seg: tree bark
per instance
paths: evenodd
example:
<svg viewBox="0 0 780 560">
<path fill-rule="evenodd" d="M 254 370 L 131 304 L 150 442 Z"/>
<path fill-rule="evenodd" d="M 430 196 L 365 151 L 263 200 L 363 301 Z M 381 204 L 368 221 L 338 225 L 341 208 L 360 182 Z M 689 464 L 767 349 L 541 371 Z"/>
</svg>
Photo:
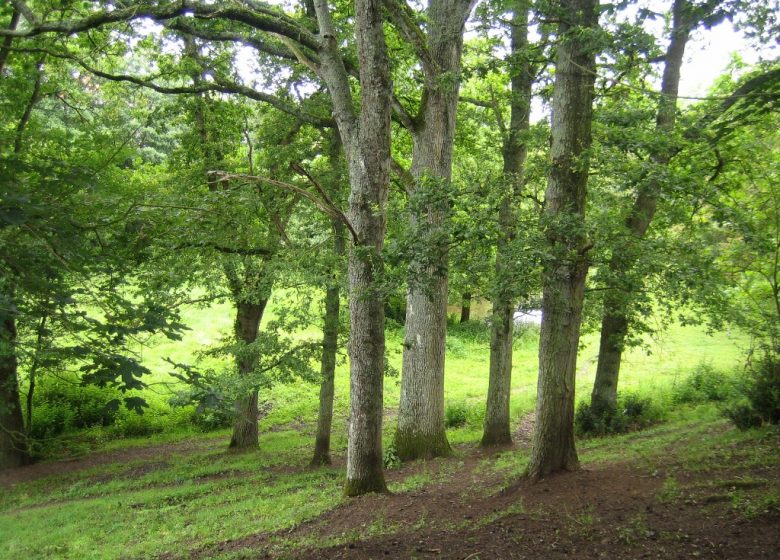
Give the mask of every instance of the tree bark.
<svg viewBox="0 0 780 560">
<path fill-rule="evenodd" d="M 17 335 L 15 318 L 12 311 L 5 309 L 0 309 L 0 470 L 25 465 L 29 459 L 17 375 L 16 339 Z"/>
<path fill-rule="evenodd" d="M 472 293 L 462 293 L 462 302 L 460 319 L 460 323 L 464 323 L 470 320 L 470 316 L 472 297 Z"/>
<path fill-rule="evenodd" d="M 444 375 L 448 285 L 449 195 L 463 37 L 465 22 L 473 6 L 471 1 L 430 0 L 428 11 L 429 28 L 427 39 L 428 52 L 435 68 L 423 64 L 426 72 L 420 117 L 413 132 L 412 174 L 416 183 L 410 194 L 411 224 L 422 244 L 411 258 L 408 285 L 401 390 L 397 428 L 394 440 L 397 453 L 402 460 L 450 455 L 451 451 L 444 425 Z"/>
<path fill-rule="evenodd" d="M 493 300 L 490 353 L 489 380 L 483 435 L 481 441 L 482 446 L 511 444 L 510 415 L 510 402 L 514 316 L 516 297 L 510 260 L 510 245 L 516 234 L 516 208 L 522 188 L 524 167 L 527 154 L 526 134 L 530 125 L 530 108 L 533 73 L 528 56 L 524 56 L 528 43 L 528 22 L 530 7 L 527 0 L 518 0 L 514 6 L 511 27 L 510 71 L 512 92 L 510 129 L 504 139 L 503 154 L 503 173 L 508 186 L 500 204 L 498 218 L 500 229 L 497 245 L 495 269 L 496 285 Z"/>
<path fill-rule="evenodd" d="M 337 276 L 332 274 L 331 281 L 326 289 L 322 347 L 321 370 L 322 379 L 320 389 L 318 421 L 314 454 L 311 466 L 331 465 L 330 450 L 330 444 L 332 425 L 334 394 L 334 383 L 336 360 L 338 344 L 340 294 L 340 288 Z M 345 252 L 344 224 L 337 220 L 332 222 L 334 235 L 334 253 L 340 261 Z"/>
<path fill-rule="evenodd" d="M 595 75 L 595 54 L 591 34 L 584 30 L 594 30 L 597 25 L 597 0 L 561 0 L 560 9 L 568 17 L 559 24 L 559 43 L 556 58 L 556 73 L 552 109 L 551 166 L 545 198 L 543 225 L 549 252 L 543 271 L 543 292 L 535 430 L 528 474 L 534 480 L 556 471 L 577 469 L 578 464 L 573 427 L 575 375 L 585 281 L 588 266 L 584 216 L 588 171 L 587 149 L 590 145 L 591 133 L 593 88 Z"/>
<path fill-rule="evenodd" d="M 634 282 L 628 287 L 621 284 L 620 280 L 631 274 L 640 256 L 641 249 L 638 245 L 645 235 L 655 214 L 662 186 L 656 176 L 651 176 L 647 182 L 641 186 L 625 223 L 625 245 L 614 251 L 609 262 L 609 283 L 604 302 L 597 369 L 591 399 L 591 406 L 596 410 L 615 408 L 617 401 L 617 389 L 623 349 L 630 324 L 630 309 L 633 291 L 640 287 Z M 656 117 L 656 130 L 661 138 L 669 137 L 675 126 L 677 101 L 681 71 L 686 44 L 695 23 L 686 13 L 690 7 L 687 0 L 675 0 L 673 7 L 673 21 L 670 42 L 666 52 L 660 100 Z M 650 160 L 658 168 L 664 167 L 671 161 L 672 152 L 667 146 L 651 151 Z"/>
<path fill-rule="evenodd" d="M 229 448 L 235 450 L 255 449 L 258 445 L 258 389 L 252 389 L 246 398 L 242 398 L 235 403 L 235 420 Z M 256 340 L 262 318 L 268 299 L 259 299 L 255 302 L 241 301 L 236 302 L 236 318 L 234 326 L 234 332 L 237 340 L 246 344 L 250 344 Z M 251 374 L 257 362 L 256 357 L 251 351 L 249 355 L 238 355 L 237 360 L 239 375 L 245 376 Z"/>
<path fill-rule="evenodd" d="M 349 496 L 387 491 L 383 470 L 382 441 L 383 384 L 385 366 L 384 299 L 380 285 L 383 272 L 382 252 L 386 227 L 385 213 L 389 184 L 392 84 L 384 32 L 382 0 L 355 0 L 355 28 L 361 90 L 360 111 L 357 115 L 348 76 L 339 49 L 336 33 L 327 0 L 313 0 L 321 39 L 319 72 L 331 95 L 334 115 L 344 147 L 350 179 L 350 190 L 348 218 L 356 234 L 349 252 L 349 273 L 350 339 L 348 349 L 350 360 L 350 417 L 345 494 Z"/>
</svg>

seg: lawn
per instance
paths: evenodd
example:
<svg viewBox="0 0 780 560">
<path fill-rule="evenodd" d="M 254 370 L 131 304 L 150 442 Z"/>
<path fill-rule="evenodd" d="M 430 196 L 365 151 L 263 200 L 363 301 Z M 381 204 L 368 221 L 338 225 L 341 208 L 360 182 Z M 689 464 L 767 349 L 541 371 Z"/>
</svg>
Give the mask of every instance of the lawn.
<svg viewBox="0 0 780 560">
<path fill-rule="evenodd" d="M 259 450 L 239 455 L 226 452 L 228 430 L 203 433 L 175 427 L 147 438 L 113 439 L 93 429 L 79 456 L 66 463 L 47 462 L 31 467 L 26 478 L 0 478 L 4 490 L 0 499 L 0 557 L 7 558 L 133 558 L 186 556 L 190 549 L 207 547 L 214 552 L 220 543 L 260 534 L 274 535 L 269 545 L 288 551 L 292 542 L 279 535 L 348 502 L 341 494 L 346 440 L 348 370 L 345 362 L 337 370 L 334 433 L 335 467 L 314 470 L 307 467 L 312 449 L 317 407 L 317 387 L 303 381 L 277 387 L 261 397 L 273 406 L 262 420 Z M 457 456 L 422 467 L 406 466 L 388 473 L 394 492 L 405 492 L 454 479 L 473 454 L 479 437 L 488 377 L 488 332 L 479 322 L 451 327 L 448 346 L 445 392 L 447 406 L 464 406 L 469 416 L 466 425 L 447 431 Z M 708 334 L 698 327 L 675 326 L 645 348 L 627 352 L 620 387 L 666 402 L 674 387 L 702 362 L 728 372 L 738 367 L 746 340 L 738 335 Z M 584 464 L 631 458 L 647 458 L 671 443 L 724 424 L 714 406 L 681 409 L 670 415 L 668 423 L 649 429 L 640 440 L 634 434 L 580 442 Z M 189 310 L 184 316 L 191 328 L 183 341 L 151 345 L 142 351 L 156 384 L 168 381 L 164 357 L 184 362 L 228 332 L 232 324 L 230 308 L 221 306 L 205 310 Z M 516 338 L 512 391 L 512 414 L 516 423 L 534 408 L 537 330 L 529 327 Z M 475 472 L 493 478 L 476 492 L 504 487 L 521 474 L 527 455 L 527 448 L 489 457 Z M 596 335 L 584 336 L 578 369 L 577 399 L 588 397 L 595 369 Z M 399 378 L 388 377 L 385 384 L 386 437 L 391 436 L 399 397 Z M 400 368 L 402 334 L 396 329 L 387 331 L 391 365 Z M 164 392 L 150 394 L 153 414 L 162 414 L 167 398 Z M 307 546 L 326 543 L 310 536 L 299 542 Z M 374 526 L 367 534 L 393 530 Z M 299 336 L 317 336 L 313 330 Z M 334 536 L 327 543 L 338 543 Z"/>
</svg>

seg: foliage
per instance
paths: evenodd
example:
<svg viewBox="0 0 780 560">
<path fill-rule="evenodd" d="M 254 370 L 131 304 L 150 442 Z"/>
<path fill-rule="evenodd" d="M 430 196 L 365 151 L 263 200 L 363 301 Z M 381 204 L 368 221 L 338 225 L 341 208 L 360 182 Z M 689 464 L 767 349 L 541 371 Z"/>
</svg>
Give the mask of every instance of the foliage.
<svg viewBox="0 0 780 560">
<path fill-rule="evenodd" d="M 722 402 L 728 400 L 735 393 L 735 382 L 734 377 L 714 368 L 711 364 L 702 362 L 694 368 L 692 372 L 678 385 L 674 388 L 672 399 L 675 403 L 695 404 L 706 402 Z"/>
<path fill-rule="evenodd" d="M 385 448 L 383 452 L 383 462 L 384 468 L 389 469 L 399 468 L 402 463 L 397 453 L 394 442 L 390 442 Z"/>
<path fill-rule="evenodd" d="M 740 392 L 735 402 L 729 403 L 723 410 L 723 415 L 733 422 L 737 428 L 743 430 L 760 426 L 763 423 L 780 424 L 780 360 L 775 356 L 764 354 L 755 362 L 749 365 L 744 377 Z"/>
<path fill-rule="evenodd" d="M 32 428 L 30 435 L 36 439 L 45 439 L 78 429 L 90 428 L 96 426 L 112 426 L 117 418 L 117 408 L 110 405 L 118 400 L 122 394 L 117 389 L 92 386 L 82 386 L 74 375 L 62 378 L 48 378 L 43 381 L 36 394 Z"/>
<path fill-rule="evenodd" d="M 599 436 L 624 433 L 645 428 L 660 421 L 663 417 L 663 411 L 653 403 L 651 398 L 628 393 L 630 394 L 619 394 L 617 406 L 613 407 L 596 405 L 595 407 L 584 401 L 580 402 L 575 413 L 575 431 L 580 436 Z"/>
<path fill-rule="evenodd" d="M 445 427 L 450 428 L 459 428 L 467 426 L 474 428 L 481 428 L 484 421 L 484 407 L 481 402 L 480 404 L 464 401 L 456 401 L 452 402 L 448 402 L 445 407 Z"/>
</svg>

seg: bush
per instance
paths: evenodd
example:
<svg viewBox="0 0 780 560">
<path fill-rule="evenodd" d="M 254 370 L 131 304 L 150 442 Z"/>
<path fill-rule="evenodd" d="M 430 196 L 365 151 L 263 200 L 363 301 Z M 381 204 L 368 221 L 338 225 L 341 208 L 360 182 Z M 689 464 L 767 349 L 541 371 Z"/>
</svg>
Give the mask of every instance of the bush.
<svg viewBox="0 0 780 560">
<path fill-rule="evenodd" d="M 234 420 L 233 411 L 222 408 L 212 409 L 196 410 L 192 412 L 191 422 L 201 430 L 205 432 L 232 427 Z"/>
<path fill-rule="evenodd" d="M 766 422 L 772 424 L 780 424 L 780 356 L 772 356 L 768 354 L 759 360 L 757 364 L 750 369 L 750 380 L 747 385 L 747 397 L 755 412 Z"/>
<path fill-rule="evenodd" d="M 705 363 L 700 363 L 681 384 L 674 389 L 673 401 L 679 404 L 683 403 L 690 404 L 709 402 L 722 402 L 732 398 L 735 392 L 735 383 L 733 378 Z"/>
<path fill-rule="evenodd" d="M 481 426 L 484 422 L 484 404 L 477 405 L 477 404 L 472 405 L 464 401 L 457 401 L 447 404 L 445 408 L 445 428 L 456 428 L 463 427 L 467 425 L 477 427 Z"/>
<path fill-rule="evenodd" d="M 459 322 L 448 327 L 448 339 L 451 337 L 457 338 L 466 343 L 475 344 L 484 344 L 490 342 L 491 333 L 489 324 L 483 320 L 470 320 L 462 323 Z"/>
<path fill-rule="evenodd" d="M 387 469 L 399 468 L 402 463 L 397 453 L 394 443 L 390 443 L 384 450 L 383 455 L 383 460 L 384 468 Z"/>
<path fill-rule="evenodd" d="M 662 419 L 661 409 L 653 405 L 651 398 L 644 398 L 634 394 L 618 395 L 617 406 L 613 407 L 592 406 L 587 402 L 580 402 L 575 413 L 575 432 L 581 436 L 598 436 L 622 433 L 641 429 L 658 422 Z"/>
<path fill-rule="evenodd" d="M 31 434 L 33 438 L 40 439 L 52 437 L 74 430 L 99 426 L 108 426 L 114 423 L 117 413 L 116 409 L 108 406 L 109 402 L 121 397 L 118 390 L 89 385 L 83 387 L 77 379 L 49 378 L 39 385 L 35 394 Z"/>
<path fill-rule="evenodd" d="M 741 388 L 742 398 L 725 407 L 722 412 L 724 416 L 734 423 L 738 429 L 744 430 L 759 426 L 763 423 L 780 424 L 780 357 L 766 354 L 749 368 Z"/>
<path fill-rule="evenodd" d="M 468 350 L 465 343 L 459 338 L 451 335 L 446 337 L 446 351 L 448 355 L 455 357 L 464 357 L 468 354 Z"/>
<path fill-rule="evenodd" d="M 165 426 L 164 420 L 158 415 L 149 413 L 139 414 L 133 411 L 122 409 L 118 415 L 110 432 L 121 437 L 133 437 L 146 436 L 162 432 Z"/>
<path fill-rule="evenodd" d="M 747 430 L 751 428 L 760 427 L 762 423 L 762 418 L 753 408 L 748 402 L 738 402 L 730 405 L 724 408 L 722 412 L 724 417 L 728 419 L 740 430 Z"/>
<path fill-rule="evenodd" d="M 466 403 L 461 401 L 459 402 L 448 404 L 445 409 L 445 427 L 450 428 L 461 427 L 467 424 L 468 416 L 468 411 Z"/>
</svg>

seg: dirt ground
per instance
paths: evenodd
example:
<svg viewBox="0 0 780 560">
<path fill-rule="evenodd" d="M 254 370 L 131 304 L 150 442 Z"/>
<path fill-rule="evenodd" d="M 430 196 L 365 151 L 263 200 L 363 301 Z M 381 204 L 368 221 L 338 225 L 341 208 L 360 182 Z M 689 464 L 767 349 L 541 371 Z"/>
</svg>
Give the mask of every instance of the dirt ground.
<svg viewBox="0 0 780 560">
<path fill-rule="evenodd" d="M 412 463 L 387 472 L 388 481 L 400 481 L 419 473 L 430 477 L 433 482 L 415 490 L 353 499 L 317 518 L 284 532 L 259 534 L 190 551 L 190 558 L 208 558 L 236 552 L 242 558 L 346 559 L 423 558 L 471 560 L 500 559 L 620 559 L 657 558 L 780 559 L 780 511 L 746 513 L 734 507 L 728 493 L 710 484 L 713 474 L 706 469 L 692 472 L 679 466 L 672 448 L 662 472 L 632 461 L 592 464 L 575 472 L 559 474 L 534 484 L 522 477 L 510 485 L 495 471 L 484 468 L 486 460 L 512 448 L 490 451 L 464 446 L 453 459 Z M 76 460 L 46 463 L 3 473 L 0 485 L 32 480 L 55 473 L 76 473 L 94 466 L 123 460 L 125 454 L 158 459 L 149 469 L 168 456 L 222 443 L 208 440 L 181 442 L 93 455 Z M 717 474 L 739 482 L 740 490 L 756 497 L 771 492 L 780 493 L 780 469 L 758 465 L 754 471 L 741 467 L 731 471 L 720 469 Z M 515 439 L 515 449 L 527 446 L 533 421 L 522 421 Z M 671 476 L 679 487 L 668 497 L 668 483 Z M 780 431 L 775 439 L 780 453 Z"/>
<path fill-rule="evenodd" d="M 193 558 L 207 558 L 219 553 L 251 550 L 250 558 L 293 558 L 297 560 L 414 558 L 474 560 L 497 559 L 631 559 L 648 558 L 671 559 L 709 558 L 726 559 L 780 559 L 780 513 L 776 511 L 748 516 L 732 507 L 726 495 L 709 485 L 711 476 L 705 469 L 696 475 L 682 471 L 683 489 L 670 498 L 664 497 L 664 484 L 669 475 L 631 462 L 599 464 L 573 472 L 560 474 L 533 484 L 525 478 L 491 496 L 490 487 L 499 481 L 478 468 L 482 460 L 491 455 L 478 449 L 465 449 L 461 467 L 450 477 L 416 491 L 358 498 L 286 533 L 275 535 L 261 534 L 193 552 Z M 742 471 L 727 473 L 739 480 L 763 480 L 750 490 L 755 494 L 780 490 L 780 471 L 757 466 L 757 472 Z M 340 541 L 338 545 L 293 548 L 275 546 L 275 542 L 299 538 L 302 543 Z M 388 473 L 389 480 L 408 475 L 423 467 L 418 463 Z M 529 428 L 523 423 L 517 435 L 518 446 L 528 445 L 522 435 Z M 681 477 L 672 456 L 667 466 Z"/>
</svg>

